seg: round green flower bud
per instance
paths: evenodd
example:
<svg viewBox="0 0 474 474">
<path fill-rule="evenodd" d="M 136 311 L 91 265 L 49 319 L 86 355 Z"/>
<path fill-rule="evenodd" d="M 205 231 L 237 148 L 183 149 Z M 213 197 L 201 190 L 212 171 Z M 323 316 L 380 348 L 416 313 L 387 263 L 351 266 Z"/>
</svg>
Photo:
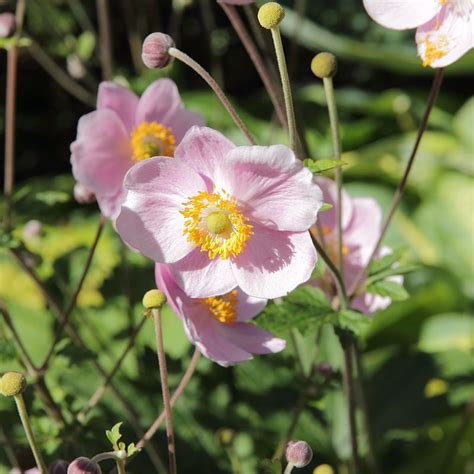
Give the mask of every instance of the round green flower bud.
<svg viewBox="0 0 474 474">
<path fill-rule="evenodd" d="M 156 308 L 159 309 L 166 303 L 166 297 L 163 292 L 157 289 L 151 290 L 145 293 L 142 301 L 145 308 L 148 309 Z"/>
<path fill-rule="evenodd" d="M 27 383 L 25 378 L 23 374 L 16 372 L 6 372 L 0 380 L 0 393 L 7 397 L 11 397 L 16 396 L 22 393 L 26 387 Z"/>
<path fill-rule="evenodd" d="M 278 26 L 285 17 L 285 11 L 283 7 L 279 3 L 275 2 L 268 2 L 261 7 L 258 12 L 258 18 L 260 25 L 264 28 L 268 29 L 272 29 Z"/>
<path fill-rule="evenodd" d="M 335 56 L 330 53 L 324 52 L 320 53 L 314 57 L 311 63 L 311 69 L 314 75 L 322 79 L 327 78 L 331 78 L 336 74 L 337 70 L 337 60 Z"/>
</svg>

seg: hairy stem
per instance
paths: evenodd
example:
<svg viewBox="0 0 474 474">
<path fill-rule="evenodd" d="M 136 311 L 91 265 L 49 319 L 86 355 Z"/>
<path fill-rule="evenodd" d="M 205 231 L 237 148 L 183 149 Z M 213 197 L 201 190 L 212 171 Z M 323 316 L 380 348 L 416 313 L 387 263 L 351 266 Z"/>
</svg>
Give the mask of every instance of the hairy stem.
<svg viewBox="0 0 474 474">
<path fill-rule="evenodd" d="M 14 396 L 20 418 L 27 438 L 29 444 L 35 460 L 37 466 L 42 474 L 47 474 L 47 470 L 46 465 L 40 452 L 32 430 L 31 425 L 27 411 L 22 394 Z"/>
<path fill-rule="evenodd" d="M 167 372 L 166 357 L 164 349 L 162 328 L 161 319 L 161 310 L 154 308 L 152 312 L 155 324 L 155 330 L 157 351 L 160 374 L 164 407 L 166 424 L 170 473 L 175 474 L 177 473 L 176 459 L 176 453 L 171 406 Z"/>
<path fill-rule="evenodd" d="M 226 96 L 222 89 L 208 72 L 198 63 L 185 53 L 176 48 L 171 47 L 168 51 L 170 55 L 179 60 L 188 66 L 204 79 L 214 92 L 230 115 L 234 122 L 246 137 L 250 143 L 254 145 L 256 142 L 248 129 Z"/>
</svg>

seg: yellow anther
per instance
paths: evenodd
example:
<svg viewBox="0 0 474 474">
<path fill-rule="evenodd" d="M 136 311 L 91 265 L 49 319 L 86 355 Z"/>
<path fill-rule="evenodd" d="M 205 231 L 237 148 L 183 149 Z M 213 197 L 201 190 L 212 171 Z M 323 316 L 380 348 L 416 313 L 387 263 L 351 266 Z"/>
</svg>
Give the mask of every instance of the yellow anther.
<svg viewBox="0 0 474 474">
<path fill-rule="evenodd" d="M 237 310 L 238 294 L 236 289 L 225 295 L 216 297 L 211 297 L 203 299 L 203 302 L 214 318 L 218 321 L 224 324 L 231 324 L 235 322 L 237 318 Z"/>
</svg>

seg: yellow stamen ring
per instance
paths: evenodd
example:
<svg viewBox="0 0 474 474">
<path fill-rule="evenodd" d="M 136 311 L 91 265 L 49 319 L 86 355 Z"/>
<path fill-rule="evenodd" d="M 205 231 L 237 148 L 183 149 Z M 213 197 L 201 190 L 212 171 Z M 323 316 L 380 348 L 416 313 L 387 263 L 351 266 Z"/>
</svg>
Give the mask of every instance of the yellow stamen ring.
<svg viewBox="0 0 474 474">
<path fill-rule="evenodd" d="M 154 122 L 143 122 L 136 127 L 134 129 L 131 134 L 131 143 L 133 151 L 133 155 L 132 157 L 134 161 L 140 161 L 155 156 L 167 156 L 172 157 L 174 154 L 176 146 L 176 141 L 171 129 L 164 126 L 158 122 L 152 121 Z"/>
<path fill-rule="evenodd" d="M 203 299 L 202 301 L 213 317 L 218 321 L 225 324 L 231 324 L 236 322 L 237 318 L 237 310 L 238 294 L 236 289 L 227 294 L 216 297 L 211 297 Z"/>
<path fill-rule="evenodd" d="M 239 208 L 235 199 L 227 195 L 223 196 L 216 193 L 201 192 L 183 204 L 184 208 L 181 212 L 186 219 L 184 233 L 189 241 L 200 247 L 201 252 L 208 252 L 209 259 L 213 259 L 219 256 L 224 259 L 239 255 L 244 249 L 248 240 L 253 233 L 252 226 Z"/>
</svg>

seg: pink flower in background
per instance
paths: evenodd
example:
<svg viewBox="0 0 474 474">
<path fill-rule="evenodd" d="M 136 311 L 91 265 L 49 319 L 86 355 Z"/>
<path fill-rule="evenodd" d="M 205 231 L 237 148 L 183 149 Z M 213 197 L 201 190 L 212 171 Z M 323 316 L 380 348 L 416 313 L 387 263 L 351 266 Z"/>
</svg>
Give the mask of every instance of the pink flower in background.
<svg viewBox="0 0 474 474">
<path fill-rule="evenodd" d="M 367 197 L 359 197 L 351 198 L 344 190 L 342 196 L 344 278 L 348 293 L 352 293 L 355 289 L 356 280 L 359 274 L 367 265 L 372 252 L 380 236 L 382 223 L 382 210 L 380 206 L 374 199 Z M 318 218 L 318 228 L 319 240 L 325 245 L 328 252 L 333 261 L 337 261 L 338 250 L 336 216 L 336 196 L 337 190 L 335 182 L 327 178 L 319 177 L 315 179 L 323 192 L 324 202 L 331 203 L 334 207 L 328 211 L 321 213 Z M 383 309 L 391 303 L 391 298 L 367 293 L 361 293 L 352 300 L 351 307 L 367 314 Z M 321 280 L 317 280 L 313 283 L 319 286 L 332 298 L 335 294 L 331 276 L 327 275 Z M 380 256 L 390 253 L 390 249 L 384 246 Z M 396 281 L 402 283 L 402 277 L 391 277 Z"/>
<path fill-rule="evenodd" d="M 78 182 L 96 196 L 101 211 L 107 217 L 113 219 L 118 215 L 124 195 L 123 180 L 127 171 L 135 163 L 154 156 L 163 156 L 172 157 L 177 145 L 191 126 L 204 124 L 201 116 L 184 108 L 176 85 L 170 79 L 160 79 L 150 85 L 140 99 L 130 90 L 112 82 L 100 83 L 97 100 L 97 110 L 84 116 L 79 120 L 76 140 L 71 144 L 71 160 L 74 176 Z"/>
<path fill-rule="evenodd" d="M 11 36 L 15 33 L 16 26 L 16 22 L 15 15 L 11 13 L 2 13 L 0 16 L 0 38 L 7 38 Z"/>
<path fill-rule="evenodd" d="M 423 60 L 424 65 L 436 68 L 448 66 L 460 58 L 474 46 L 474 0 L 364 0 L 364 6 L 371 17 L 377 22 L 386 27 L 399 30 L 417 27 L 416 40 L 419 54 Z"/>
<path fill-rule="evenodd" d="M 238 286 L 248 295 L 261 298 L 274 298 L 282 296 L 309 279 L 317 258 L 308 230 L 313 225 L 322 202 L 320 189 L 314 182 L 311 174 L 285 145 L 277 145 L 268 147 L 254 146 L 237 147 L 220 133 L 205 127 L 193 127 L 177 148 L 173 161 L 162 157 L 147 160 L 134 166 L 127 175 L 125 183 L 128 192 L 116 225 L 123 240 L 138 251 L 156 262 L 169 264 L 178 284 L 190 297 L 199 298 L 226 294 Z"/>
<path fill-rule="evenodd" d="M 208 358 L 223 366 L 227 366 L 254 358 L 252 354 L 268 354 L 282 351 L 286 344 L 284 340 L 275 337 L 248 321 L 254 317 L 262 311 L 268 300 L 254 298 L 246 295 L 238 288 L 232 290 L 225 295 L 198 299 L 189 298 L 179 287 L 168 265 L 156 264 L 155 274 L 157 286 L 166 294 L 168 302 L 183 322 L 186 334 L 191 342 Z"/>
</svg>

